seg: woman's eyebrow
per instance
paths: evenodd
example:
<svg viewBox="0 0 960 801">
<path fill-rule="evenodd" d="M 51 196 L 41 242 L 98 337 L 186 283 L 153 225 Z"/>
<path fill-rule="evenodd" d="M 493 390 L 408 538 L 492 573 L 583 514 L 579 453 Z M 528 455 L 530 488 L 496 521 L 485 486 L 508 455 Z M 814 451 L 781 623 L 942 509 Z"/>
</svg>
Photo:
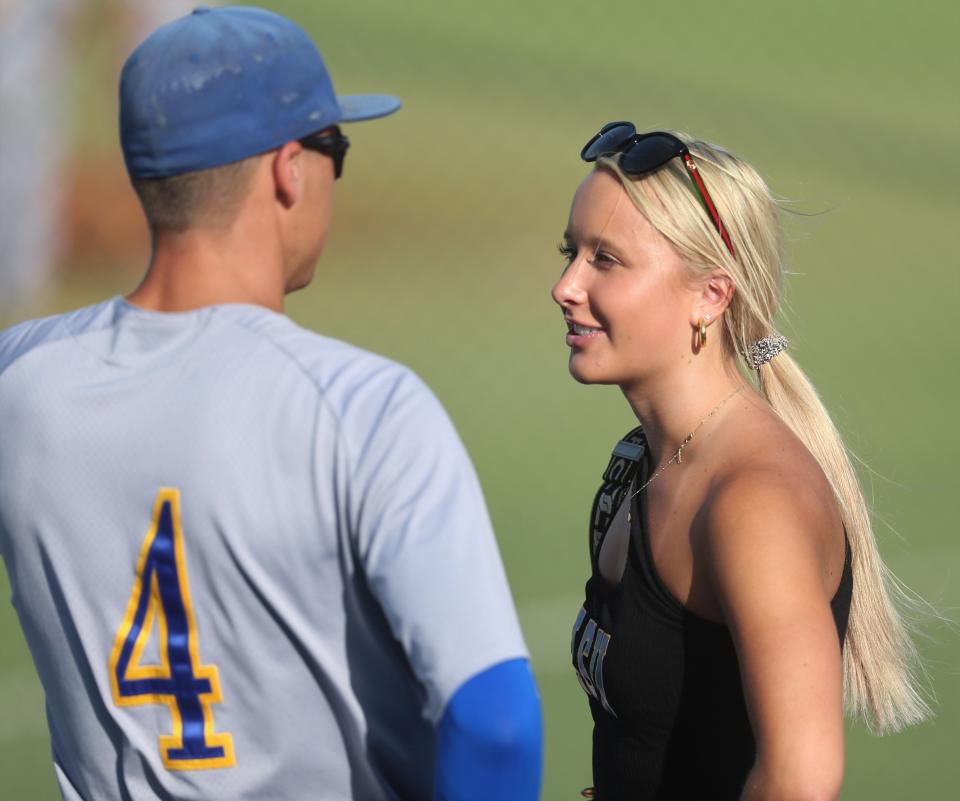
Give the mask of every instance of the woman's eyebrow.
<svg viewBox="0 0 960 801">
<path fill-rule="evenodd" d="M 586 246 L 590 246 L 599 247 L 609 243 L 609 240 L 602 236 L 591 235 L 583 238 L 578 237 L 568 229 L 563 233 L 562 238 L 567 244 L 580 244 Z"/>
</svg>

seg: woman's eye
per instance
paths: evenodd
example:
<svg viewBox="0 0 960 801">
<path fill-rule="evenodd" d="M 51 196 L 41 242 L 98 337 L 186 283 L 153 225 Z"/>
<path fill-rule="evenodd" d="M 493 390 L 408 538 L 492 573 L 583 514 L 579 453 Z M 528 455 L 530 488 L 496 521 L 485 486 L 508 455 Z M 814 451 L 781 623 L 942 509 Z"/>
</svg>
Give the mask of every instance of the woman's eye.
<svg viewBox="0 0 960 801">
<path fill-rule="evenodd" d="M 564 242 L 560 242 L 558 245 L 558 250 L 561 255 L 568 262 L 572 260 L 576 254 L 575 248 Z"/>
<path fill-rule="evenodd" d="M 591 261 L 592 264 L 602 267 L 610 267 L 617 263 L 615 259 L 609 254 L 603 251 L 597 251 Z"/>
</svg>

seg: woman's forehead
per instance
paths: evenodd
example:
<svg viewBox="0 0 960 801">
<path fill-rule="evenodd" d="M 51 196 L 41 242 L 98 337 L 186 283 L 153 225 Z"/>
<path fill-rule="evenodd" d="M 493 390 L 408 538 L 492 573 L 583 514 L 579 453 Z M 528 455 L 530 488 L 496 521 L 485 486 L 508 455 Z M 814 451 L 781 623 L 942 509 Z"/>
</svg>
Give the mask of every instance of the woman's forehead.
<svg viewBox="0 0 960 801">
<path fill-rule="evenodd" d="M 567 231 L 568 235 L 575 239 L 610 238 L 627 238 L 631 240 L 653 233 L 652 227 L 627 194 L 619 179 L 606 170 L 598 169 L 590 173 L 581 183 L 574 194 Z"/>
</svg>

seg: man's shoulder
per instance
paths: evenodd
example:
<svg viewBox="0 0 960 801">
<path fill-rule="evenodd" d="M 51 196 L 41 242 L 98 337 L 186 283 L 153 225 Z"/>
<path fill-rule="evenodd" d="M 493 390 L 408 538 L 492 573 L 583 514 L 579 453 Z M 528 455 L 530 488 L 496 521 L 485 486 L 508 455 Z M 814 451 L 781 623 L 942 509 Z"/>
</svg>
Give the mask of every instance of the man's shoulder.
<svg viewBox="0 0 960 801">
<path fill-rule="evenodd" d="M 389 358 L 336 338 L 305 328 L 282 314 L 263 309 L 239 307 L 222 307 L 219 313 L 221 318 L 255 336 L 264 346 L 265 357 L 280 360 L 303 374 L 335 406 L 344 408 L 364 395 L 389 396 L 395 388 L 402 387 L 409 392 L 429 392 L 425 385 L 410 368 Z"/>
<path fill-rule="evenodd" d="M 105 318 L 112 301 L 103 302 L 64 313 L 22 321 L 0 332 L 0 374 L 22 357 L 42 347 L 74 336 Z"/>
</svg>

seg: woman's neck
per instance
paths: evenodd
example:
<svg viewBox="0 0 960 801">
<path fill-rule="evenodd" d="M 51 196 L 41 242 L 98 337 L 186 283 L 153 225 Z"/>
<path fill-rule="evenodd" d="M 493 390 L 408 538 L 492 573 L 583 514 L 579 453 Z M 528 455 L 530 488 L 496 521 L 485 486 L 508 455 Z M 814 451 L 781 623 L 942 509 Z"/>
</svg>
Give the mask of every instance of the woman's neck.
<svg viewBox="0 0 960 801">
<path fill-rule="evenodd" d="M 690 433 L 713 412 L 714 420 L 722 416 L 728 401 L 747 387 L 748 383 L 729 359 L 718 357 L 702 365 L 684 365 L 684 369 L 646 381 L 620 386 L 623 393 L 643 427 L 650 451 L 651 463 L 654 469 L 672 457 Z"/>
</svg>

